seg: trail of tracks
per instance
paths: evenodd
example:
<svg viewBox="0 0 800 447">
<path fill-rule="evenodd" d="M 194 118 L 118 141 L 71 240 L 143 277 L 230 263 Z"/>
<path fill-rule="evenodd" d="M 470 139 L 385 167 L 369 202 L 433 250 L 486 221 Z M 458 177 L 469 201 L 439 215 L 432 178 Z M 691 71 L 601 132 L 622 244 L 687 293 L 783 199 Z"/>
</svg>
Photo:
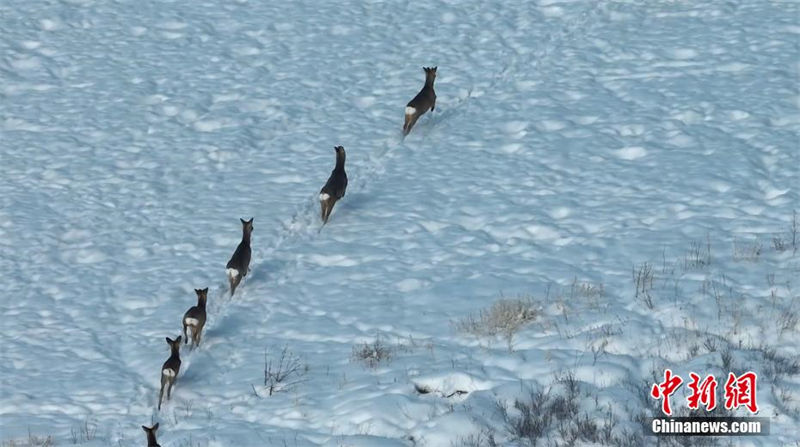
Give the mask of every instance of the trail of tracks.
<svg viewBox="0 0 800 447">
<path fill-rule="evenodd" d="M 227 282 L 221 281 L 209 289 L 208 322 L 203 332 L 213 331 L 224 325 L 234 305 L 238 303 L 245 305 L 254 299 L 265 299 L 260 293 L 255 298 L 261 282 L 281 282 L 290 279 L 299 267 L 299 262 L 289 262 L 276 269 L 269 270 L 269 259 L 278 252 L 291 249 L 319 238 L 328 230 L 335 231 L 331 226 L 336 226 L 336 217 L 324 228 L 320 222 L 316 191 L 310 191 L 308 197 L 295 207 L 295 211 L 289 218 L 282 221 L 283 226 L 265 245 L 260 245 L 257 231 L 253 238 L 254 257 L 250 273 L 233 297 L 229 295 Z M 514 56 L 493 77 L 489 90 L 508 80 L 517 72 L 528 70 L 540 70 L 558 51 L 565 43 L 578 38 L 594 18 L 605 9 L 600 2 L 590 2 L 590 5 L 565 25 L 541 39 L 542 46 L 528 57 L 522 58 Z M 376 142 L 364 142 L 364 146 L 379 148 L 367 159 L 348 159 L 347 169 L 350 174 L 349 194 L 363 192 L 383 175 L 393 155 L 400 149 L 409 147 L 405 141 L 399 133 L 402 107 L 398 107 L 398 129 L 396 137 L 383 138 Z M 439 102 L 447 108 L 430 115 L 426 123 L 416 129 L 424 143 L 435 127 L 456 117 L 466 114 L 473 99 L 471 86 L 466 95 L 451 102 Z M 185 360 L 181 375 L 186 375 L 194 352 L 185 350 L 183 356 Z M 163 419 L 164 414 L 159 415 L 154 404 L 151 419 L 156 420 Z M 271 311 L 268 315 L 263 315 L 258 318 L 267 325 L 272 315 Z M 181 381 L 179 377 L 175 394 L 180 395 Z M 208 337 L 204 337 L 204 344 L 200 350 L 206 349 Z M 157 393 L 151 390 L 142 390 L 142 392 L 151 392 L 154 399 Z M 393 25 L 400 30 L 400 24 L 394 20 Z M 165 411 L 170 408 L 170 404 L 165 404 Z M 404 152 L 406 157 L 414 152 Z M 225 272 L 221 266 L 220 277 Z M 224 260 L 220 260 L 220 266 L 224 265 Z M 320 179 L 321 186 L 325 179 Z"/>
</svg>

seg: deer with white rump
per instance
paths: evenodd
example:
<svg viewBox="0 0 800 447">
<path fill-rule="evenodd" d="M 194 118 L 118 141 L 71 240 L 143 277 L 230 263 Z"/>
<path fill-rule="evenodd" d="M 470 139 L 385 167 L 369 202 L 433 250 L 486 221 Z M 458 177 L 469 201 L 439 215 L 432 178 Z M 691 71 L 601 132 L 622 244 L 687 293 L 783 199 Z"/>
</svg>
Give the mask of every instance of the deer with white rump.
<svg viewBox="0 0 800 447">
<path fill-rule="evenodd" d="M 158 408 L 160 411 L 165 387 L 167 387 L 167 400 L 171 399 L 171 390 L 179 372 L 181 363 L 179 351 L 180 349 L 182 337 L 178 335 L 177 339 L 173 340 L 166 336 L 166 340 L 170 347 L 171 351 L 171 355 L 162 366 L 161 373 L 161 386 L 159 396 L 159 401 Z"/>
<path fill-rule="evenodd" d="M 405 120 L 403 128 L 403 133 L 404 137 L 408 135 L 418 119 L 429 110 L 433 111 L 435 109 L 436 95 L 434 89 L 434 83 L 438 67 L 423 67 L 426 77 L 425 84 L 421 90 L 407 105 L 405 111 Z"/>
<path fill-rule="evenodd" d="M 192 336 L 192 348 L 199 346 L 204 325 L 206 321 L 206 308 L 208 287 L 204 289 L 195 289 L 197 296 L 197 305 L 192 307 L 184 314 L 182 322 L 183 324 L 183 336 L 187 345 L 189 341 L 187 333 L 187 328 L 191 328 Z"/>
<path fill-rule="evenodd" d="M 248 274 L 251 257 L 251 250 L 250 243 L 254 217 L 247 221 L 240 218 L 243 233 L 241 242 L 237 247 L 234 253 L 226 265 L 226 272 L 229 280 L 230 288 L 230 295 L 233 295 L 241 280 Z"/>
<path fill-rule="evenodd" d="M 335 203 L 343 197 L 344 197 L 348 181 L 345 169 L 346 154 L 343 145 L 334 147 L 336 154 L 336 163 L 334 168 L 326 183 L 320 191 L 319 197 L 321 208 L 321 215 L 323 222 L 323 226 L 328 221 Z"/>
</svg>

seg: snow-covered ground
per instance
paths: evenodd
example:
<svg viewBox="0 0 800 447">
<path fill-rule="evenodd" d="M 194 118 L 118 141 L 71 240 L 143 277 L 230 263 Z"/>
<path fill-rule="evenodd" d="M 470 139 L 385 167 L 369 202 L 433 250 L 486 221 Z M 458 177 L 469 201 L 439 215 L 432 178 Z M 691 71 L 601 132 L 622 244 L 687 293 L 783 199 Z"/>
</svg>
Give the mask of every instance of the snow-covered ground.
<svg viewBox="0 0 800 447">
<path fill-rule="evenodd" d="M 793 210 L 800 211 L 800 5 L 794 1 L 745 0 L 721 1 L 293 1 L 5 0 L 0 3 L 0 270 L 2 286 L 0 333 L 0 439 L 5 447 L 51 436 L 57 445 L 145 446 L 141 425 L 158 422 L 161 446 L 451 446 L 520 443 L 504 419 L 517 417 L 514 400 L 527 400 L 531 389 L 561 393 L 566 376 L 577 380 L 579 412 L 602 427 L 614 420 L 613 439 L 646 445 L 639 419 L 658 405 L 645 394 L 667 366 L 680 375 L 756 371 L 760 413 L 772 420 L 771 436 L 718 439 L 723 443 L 788 446 L 800 441 L 800 255 L 792 245 Z M 200 349 L 182 351 L 183 365 L 170 401 L 156 411 L 160 366 L 170 353 L 163 337 L 179 335 L 182 313 L 196 302 L 193 289 L 209 287 L 209 319 Z M 525 297 L 536 317 L 511 337 L 474 335 L 463 328 L 500 298 Z M 326 227 L 320 228 L 317 194 L 333 166 L 335 144 L 347 148 L 349 188 Z M 231 300 L 223 268 L 242 235 L 239 218 L 254 217 L 252 272 Z M 406 140 L 401 139 L 403 108 L 424 83 L 423 65 L 438 67 L 436 111 L 423 117 Z M 264 386 L 265 355 L 276 362 L 285 346 L 300 366 L 295 383 L 270 396 Z M 357 353 L 377 343 L 387 351 L 370 367 Z M 553 424 L 541 442 L 565 440 Z M 685 386 L 673 398 L 673 407 L 684 407 Z M 637 298 L 634 277 L 650 278 Z"/>
</svg>

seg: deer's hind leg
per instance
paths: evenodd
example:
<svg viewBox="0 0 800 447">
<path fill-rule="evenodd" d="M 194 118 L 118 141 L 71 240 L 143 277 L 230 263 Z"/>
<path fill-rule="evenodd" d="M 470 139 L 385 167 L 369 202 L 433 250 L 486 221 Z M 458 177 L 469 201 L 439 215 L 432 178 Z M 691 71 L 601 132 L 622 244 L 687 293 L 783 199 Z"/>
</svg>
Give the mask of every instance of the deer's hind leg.
<svg viewBox="0 0 800 447">
<path fill-rule="evenodd" d="M 170 400 L 171 398 L 171 391 L 173 387 L 175 381 L 174 378 L 171 380 L 169 380 L 169 382 L 167 392 L 167 399 Z"/>
<path fill-rule="evenodd" d="M 195 328 L 197 327 L 193 325 L 188 327 L 190 328 L 190 329 L 192 345 L 190 346 L 194 347 L 195 333 L 197 328 Z M 189 341 L 187 338 L 186 343 L 190 342 Z"/>
<path fill-rule="evenodd" d="M 321 202 L 321 211 L 323 223 L 327 223 L 330 217 L 333 208 L 335 203 L 335 199 L 333 197 L 329 197 L 329 198 Z"/>
<path fill-rule="evenodd" d="M 199 347 L 201 339 L 203 326 L 194 326 L 193 331 L 193 343 L 194 347 Z"/>
<path fill-rule="evenodd" d="M 415 113 L 411 115 L 406 115 L 406 118 L 404 128 L 404 135 L 408 135 L 412 129 L 419 118 L 420 114 Z"/>
<path fill-rule="evenodd" d="M 161 385 L 159 394 L 159 398 L 158 409 L 160 410 L 162 404 L 164 388 L 165 386 L 165 377 L 162 372 Z"/>
<path fill-rule="evenodd" d="M 232 276 L 230 278 L 231 296 L 233 296 L 235 292 L 236 289 L 240 283 L 242 279 L 243 275 L 240 273 L 236 274 L 238 275 Z"/>
</svg>

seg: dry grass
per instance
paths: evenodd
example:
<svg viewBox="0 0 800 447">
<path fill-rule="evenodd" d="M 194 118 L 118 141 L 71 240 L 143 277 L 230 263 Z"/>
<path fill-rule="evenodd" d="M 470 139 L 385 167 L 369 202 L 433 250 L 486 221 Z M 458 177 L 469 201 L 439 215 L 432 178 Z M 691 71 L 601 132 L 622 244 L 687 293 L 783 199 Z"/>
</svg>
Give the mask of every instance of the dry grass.
<svg viewBox="0 0 800 447">
<path fill-rule="evenodd" d="M 712 262 L 710 236 L 708 236 L 705 245 L 698 241 L 692 241 L 689 249 L 685 255 L 683 266 L 685 271 L 709 268 Z"/>
<path fill-rule="evenodd" d="M 477 336 L 491 336 L 502 335 L 509 339 L 521 328 L 536 319 L 539 313 L 530 297 L 521 297 L 519 298 L 503 298 L 498 300 L 487 309 L 480 311 L 476 314 L 470 314 L 455 323 L 457 331 L 468 333 Z"/>
<path fill-rule="evenodd" d="M 382 341 L 381 338 L 376 336 L 374 341 L 353 346 L 351 359 L 354 361 L 363 363 L 370 368 L 375 368 L 382 363 L 388 363 L 392 359 L 395 349 Z"/>
<path fill-rule="evenodd" d="M 45 437 L 43 436 L 39 436 L 29 433 L 27 439 L 7 440 L 2 442 L 0 446 L 5 447 L 51 447 L 56 445 L 53 437 L 49 435 Z"/>
<path fill-rule="evenodd" d="M 645 444 L 641 436 L 619 428 L 618 417 L 612 412 L 610 407 L 602 409 L 603 417 L 597 417 L 596 411 L 591 414 L 584 409 L 583 399 L 592 400 L 591 394 L 580 393 L 580 385 L 573 374 L 569 372 L 556 377 L 555 383 L 546 390 L 529 390 L 528 395 L 514 400 L 513 405 L 509 408 L 505 402 L 499 402 L 497 407 L 506 429 L 506 434 L 520 445 L 532 446 L 541 445 L 597 445 L 627 447 Z"/>
<path fill-rule="evenodd" d="M 733 242 L 733 253 L 732 257 L 734 261 L 743 262 L 757 262 L 762 254 L 763 248 L 762 244 L 758 239 L 750 242 L 742 242 L 735 240 Z"/>
<path fill-rule="evenodd" d="M 88 418 L 87 418 L 82 425 L 77 428 L 71 428 L 71 438 L 72 444 L 76 444 L 84 442 L 92 441 L 96 438 L 97 430 L 97 424 L 90 422 Z"/>
<path fill-rule="evenodd" d="M 635 298 L 645 304 L 647 308 L 652 310 L 654 307 L 654 301 L 651 293 L 654 283 L 654 276 L 652 264 L 645 262 L 633 270 L 633 281 L 635 288 Z"/>
</svg>

